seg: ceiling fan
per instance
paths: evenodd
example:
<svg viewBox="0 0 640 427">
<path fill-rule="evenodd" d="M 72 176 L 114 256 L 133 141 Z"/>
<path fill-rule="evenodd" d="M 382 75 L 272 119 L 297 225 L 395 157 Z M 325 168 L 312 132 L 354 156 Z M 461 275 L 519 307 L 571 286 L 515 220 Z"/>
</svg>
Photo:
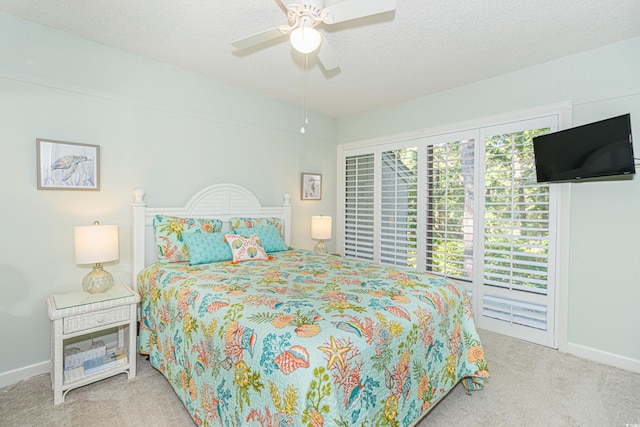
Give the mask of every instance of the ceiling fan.
<svg viewBox="0 0 640 427">
<path fill-rule="evenodd" d="M 233 46 L 240 50 L 252 47 L 284 36 L 289 35 L 292 46 L 302 53 L 310 53 L 317 50 L 317 58 L 327 71 L 339 67 L 339 60 L 324 36 L 314 28 L 322 24 L 329 25 L 391 11 L 396 9 L 396 0 L 349 0 L 324 8 L 324 0 L 280 0 L 286 9 L 289 25 L 282 25 L 232 42 Z"/>
</svg>

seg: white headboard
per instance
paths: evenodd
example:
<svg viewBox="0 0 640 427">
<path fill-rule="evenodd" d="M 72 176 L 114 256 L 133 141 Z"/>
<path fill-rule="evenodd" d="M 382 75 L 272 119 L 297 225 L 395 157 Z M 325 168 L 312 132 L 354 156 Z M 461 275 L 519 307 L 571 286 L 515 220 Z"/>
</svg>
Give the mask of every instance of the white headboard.
<svg viewBox="0 0 640 427">
<path fill-rule="evenodd" d="M 248 190 L 243 187 L 232 184 L 217 184 L 205 188 L 198 192 L 188 201 L 184 207 L 148 208 L 144 202 L 145 192 L 143 188 L 136 188 L 133 193 L 134 200 L 132 206 L 133 274 L 132 286 L 137 290 L 137 276 L 142 269 L 158 260 L 153 227 L 153 218 L 158 214 L 163 214 L 181 217 L 199 217 L 220 219 L 223 223 L 223 231 L 227 231 L 229 227 L 229 219 L 233 217 L 250 217 L 255 218 L 274 217 L 283 219 L 283 237 L 286 243 L 290 245 L 290 223 L 291 217 L 290 194 L 285 193 L 283 197 L 283 204 L 279 207 L 263 207 L 255 196 Z"/>
</svg>

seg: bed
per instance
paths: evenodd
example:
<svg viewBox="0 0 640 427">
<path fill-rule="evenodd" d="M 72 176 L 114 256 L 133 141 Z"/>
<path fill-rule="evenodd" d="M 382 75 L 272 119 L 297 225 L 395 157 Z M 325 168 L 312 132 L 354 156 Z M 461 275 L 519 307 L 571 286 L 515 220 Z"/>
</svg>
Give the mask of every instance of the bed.
<svg viewBox="0 0 640 427">
<path fill-rule="evenodd" d="M 137 289 L 141 296 L 139 350 L 165 376 L 197 425 L 215 426 L 411 426 L 415 424 L 460 381 L 469 390 L 480 390 L 489 373 L 467 294 L 459 284 L 439 276 L 290 248 L 290 195 L 285 194 L 282 207 L 262 207 L 256 197 L 245 188 L 227 183 L 204 188 L 180 208 L 146 208 L 143 189 L 134 191 L 133 214 L 133 266 Z M 214 249 L 203 250 L 194 243 L 197 239 L 220 242 L 222 234 L 231 250 L 236 237 L 248 246 L 265 243 L 262 252 L 238 262 L 226 258 L 229 254 L 212 256 Z M 167 218 L 181 218 L 189 261 L 182 256 L 167 261 L 166 257 L 180 251 L 158 239 Z M 192 224 L 206 224 L 194 233 L 185 232 Z M 213 218 L 217 228 L 212 234 L 208 220 Z M 271 242 L 274 228 L 279 236 Z"/>
</svg>

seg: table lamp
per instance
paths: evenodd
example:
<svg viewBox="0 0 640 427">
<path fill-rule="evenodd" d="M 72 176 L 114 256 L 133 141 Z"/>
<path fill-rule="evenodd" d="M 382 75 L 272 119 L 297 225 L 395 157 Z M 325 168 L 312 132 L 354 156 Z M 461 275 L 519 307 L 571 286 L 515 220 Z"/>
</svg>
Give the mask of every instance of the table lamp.
<svg viewBox="0 0 640 427">
<path fill-rule="evenodd" d="M 314 249 L 315 252 L 321 254 L 328 254 L 328 249 L 324 242 L 325 239 L 331 239 L 332 218 L 327 216 L 319 215 L 321 216 L 312 216 L 311 223 L 311 235 L 312 239 L 319 240 L 317 244 Z"/>
<path fill-rule="evenodd" d="M 114 281 L 112 275 L 103 269 L 102 263 L 117 260 L 119 256 L 118 225 L 100 225 L 97 220 L 92 226 L 81 226 L 75 227 L 74 233 L 75 243 L 75 256 L 77 264 L 93 264 L 93 270 L 84 277 L 82 284 L 84 291 L 91 293 L 99 293 L 104 292 L 113 286 Z"/>
</svg>

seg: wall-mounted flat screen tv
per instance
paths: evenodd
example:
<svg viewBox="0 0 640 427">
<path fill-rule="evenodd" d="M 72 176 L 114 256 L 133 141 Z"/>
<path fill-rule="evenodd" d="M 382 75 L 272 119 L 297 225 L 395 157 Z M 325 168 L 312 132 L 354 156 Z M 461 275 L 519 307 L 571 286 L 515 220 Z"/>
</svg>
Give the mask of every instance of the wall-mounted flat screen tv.
<svg viewBox="0 0 640 427">
<path fill-rule="evenodd" d="M 533 144 L 537 178 L 537 182 L 556 182 L 577 180 L 600 177 L 635 174 L 635 170 L 632 139 L 630 118 L 628 114 L 533 138 Z"/>
</svg>

